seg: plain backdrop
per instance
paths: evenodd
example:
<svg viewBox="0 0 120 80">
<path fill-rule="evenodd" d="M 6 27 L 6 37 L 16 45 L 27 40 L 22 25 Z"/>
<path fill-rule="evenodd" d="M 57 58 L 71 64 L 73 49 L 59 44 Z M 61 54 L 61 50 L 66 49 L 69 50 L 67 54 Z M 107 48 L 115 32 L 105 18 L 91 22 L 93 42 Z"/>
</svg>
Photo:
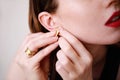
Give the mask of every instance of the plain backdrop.
<svg viewBox="0 0 120 80">
<path fill-rule="evenodd" d="M 17 50 L 21 44 L 24 39 L 25 36 L 29 33 L 28 22 L 28 0 L 0 0 L 0 80 L 5 80 L 7 72 L 9 68 L 10 64 L 13 59 L 14 55 L 15 55 Z"/>
</svg>

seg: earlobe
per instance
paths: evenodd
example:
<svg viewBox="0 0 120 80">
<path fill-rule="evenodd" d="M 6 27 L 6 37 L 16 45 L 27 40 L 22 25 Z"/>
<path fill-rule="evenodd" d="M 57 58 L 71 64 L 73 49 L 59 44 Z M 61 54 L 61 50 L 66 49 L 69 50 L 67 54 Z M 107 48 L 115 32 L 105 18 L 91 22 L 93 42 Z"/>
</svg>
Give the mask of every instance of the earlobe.
<svg viewBox="0 0 120 80">
<path fill-rule="evenodd" d="M 54 28 L 55 23 L 53 19 L 53 17 L 50 13 L 46 12 L 41 12 L 40 14 L 39 12 L 38 19 L 42 26 L 45 26 L 43 27 L 50 31 L 52 31 Z"/>
</svg>

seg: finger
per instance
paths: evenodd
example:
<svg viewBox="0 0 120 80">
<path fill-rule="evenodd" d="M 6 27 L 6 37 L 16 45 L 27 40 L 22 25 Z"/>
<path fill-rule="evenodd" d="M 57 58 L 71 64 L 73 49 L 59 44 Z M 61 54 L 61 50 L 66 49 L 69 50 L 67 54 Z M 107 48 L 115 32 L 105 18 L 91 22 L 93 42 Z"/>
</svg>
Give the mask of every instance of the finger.
<svg viewBox="0 0 120 80">
<path fill-rule="evenodd" d="M 37 63 L 41 61 L 41 59 L 42 61 L 44 57 L 45 58 L 47 56 L 54 50 L 58 47 L 58 42 L 54 43 L 48 46 L 40 51 L 32 57 L 32 61 L 33 59 L 35 63 Z"/>
<path fill-rule="evenodd" d="M 45 33 L 41 33 L 42 35 L 38 38 L 43 38 L 52 37 L 56 35 L 56 31 L 52 31 L 50 32 Z"/>
<path fill-rule="evenodd" d="M 75 51 L 67 41 L 62 37 L 60 37 L 58 41 L 59 45 L 61 49 L 68 58 L 75 64 L 79 59 L 79 57 Z"/>
<path fill-rule="evenodd" d="M 29 39 L 36 37 L 41 36 L 39 35 L 45 34 L 43 32 L 39 32 L 37 33 L 31 33 L 27 34 L 26 38 L 28 40 L 27 38 L 31 38 Z"/>
<path fill-rule="evenodd" d="M 37 41 L 38 40 L 40 41 L 41 39 L 48 38 L 48 37 L 54 37 L 56 33 L 55 31 L 49 32 L 48 33 L 42 33 L 42 32 L 39 32 L 39 33 L 31 33 L 27 35 L 23 43 L 22 44 L 20 48 L 21 50 L 26 49 L 27 47 L 29 47 L 29 44 L 34 43 L 34 41 Z M 27 44 L 27 45 L 26 45 Z M 26 46 L 25 45 L 26 45 Z"/>
<path fill-rule="evenodd" d="M 78 51 L 78 55 L 82 57 L 85 57 L 87 55 L 88 56 L 89 55 L 90 56 L 89 52 L 87 50 L 81 42 L 74 36 L 69 32 L 65 30 L 60 30 L 60 36 L 64 37 L 71 45 L 76 51 L 77 53 Z"/>
<path fill-rule="evenodd" d="M 56 32 L 54 31 L 52 31 L 50 32 L 45 33 L 41 32 L 35 33 L 31 33 L 26 36 L 26 40 L 27 42 L 32 39 L 35 38 L 44 38 L 51 37 L 55 36 Z"/>
<path fill-rule="evenodd" d="M 58 61 L 61 63 L 68 72 L 72 70 L 74 70 L 73 64 L 74 65 L 71 61 L 65 54 L 62 50 L 59 50 L 57 54 Z"/>
<path fill-rule="evenodd" d="M 37 52 L 38 50 L 39 49 L 44 47 L 57 41 L 58 39 L 58 37 L 51 37 L 47 38 L 43 38 L 41 39 L 37 38 L 39 39 L 34 39 L 28 42 L 27 46 L 25 47 L 27 47 L 32 51 Z"/>
<path fill-rule="evenodd" d="M 62 50 L 60 50 L 57 54 L 58 61 L 60 62 L 62 67 L 70 74 L 75 75 L 77 74 L 77 69 L 75 64 L 74 64 L 70 61 Z"/>
<path fill-rule="evenodd" d="M 26 35 L 25 39 L 22 44 L 20 48 L 20 50 L 22 50 L 27 47 L 24 45 L 26 44 L 32 39 L 36 37 L 38 37 L 38 35 L 42 35 L 44 33 L 40 32 L 38 33 L 31 33 L 27 34 L 27 37 Z"/>
<path fill-rule="evenodd" d="M 59 61 L 57 61 L 56 64 L 56 70 L 59 74 L 64 80 L 68 80 L 68 78 L 69 74 L 68 76 L 69 73 L 64 69 Z"/>
<path fill-rule="evenodd" d="M 36 38 L 40 38 L 51 37 L 55 36 L 56 32 L 55 34 L 55 31 L 51 31 L 53 32 L 42 33 L 44 32 L 33 33 L 29 33 L 26 37 L 24 42 L 26 42 L 26 43 L 30 41 L 32 39 Z"/>
</svg>

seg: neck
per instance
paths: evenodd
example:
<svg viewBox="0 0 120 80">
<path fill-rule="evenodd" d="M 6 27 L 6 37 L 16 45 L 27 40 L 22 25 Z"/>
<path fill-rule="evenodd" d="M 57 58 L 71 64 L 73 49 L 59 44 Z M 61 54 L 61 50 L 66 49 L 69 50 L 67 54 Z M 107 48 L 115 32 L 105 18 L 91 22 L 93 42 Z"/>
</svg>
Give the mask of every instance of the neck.
<svg viewBox="0 0 120 80">
<path fill-rule="evenodd" d="M 85 46 L 89 52 L 90 52 L 93 57 L 93 62 L 94 60 L 93 65 L 93 78 L 96 80 L 98 80 L 100 77 L 104 66 L 106 53 L 107 53 L 107 49 L 106 46 L 98 45 L 91 45 L 85 44 Z"/>
</svg>

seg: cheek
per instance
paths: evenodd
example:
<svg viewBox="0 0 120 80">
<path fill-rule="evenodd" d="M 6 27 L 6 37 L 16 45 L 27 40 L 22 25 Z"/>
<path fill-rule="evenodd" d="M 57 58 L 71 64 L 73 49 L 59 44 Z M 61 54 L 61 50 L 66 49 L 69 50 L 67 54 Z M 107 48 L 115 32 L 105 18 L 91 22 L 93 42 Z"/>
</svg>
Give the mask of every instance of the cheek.
<svg viewBox="0 0 120 80">
<path fill-rule="evenodd" d="M 94 9 L 94 11 L 93 11 L 84 7 L 84 9 L 82 8 L 77 9 L 79 8 L 77 8 L 71 9 L 66 12 L 65 11 L 60 14 L 61 15 L 60 19 L 61 17 L 61 22 L 64 28 L 66 29 L 77 37 L 81 40 L 85 40 L 83 41 L 87 40 L 86 41 L 91 39 L 91 40 L 95 38 L 98 31 L 98 29 L 101 29 L 98 27 L 103 25 L 103 22 L 101 21 L 105 20 L 103 18 L 100 22 L 100 13 L 101 12 L 103 11 L 99 9 L 99 11 L 100 11 L 99 14 L 96 14 Z M 97 8 L 96 13 L 97 11 L 98 13 L 97 9 L 98 10 Z"/>
<path fill-rule="evenodd" d="M 114 31 L 107 29 L 109 28 L 106 28 L 104 24 L 105 24 L 107 17 L 106 19 L 106 14 L 105 9 L 100 5 L 102 4 L 97 5 L 99 4 L 93 5 L 95 4 L 92 4 L 88 6 L 83 5 L 79 6 L 81 5 L 72 5 L 70 8 L 70 6 L 66 8 L 65 6 L 63 10 L 63 8 L 58 11 L 59 15 L 60 23 L 64 26 L 61 26 L 70 32 L 75 36 L 81 41 L 88 43 L 95 44 L 105 44 L 115 42 L 118 37 L 118 35 L 117 34 L 112 34 L 113 32 Z M 114 35 L 117 35 L 117 36 L 113 38 Z M 107 36 L 109 35 L 113 35 L 113 36 Z"/>
<path fill-rule="evenodd" d="M 120 40 L 120 31 L 117 32 L 119 33 L 113 33 L 117 31 L 115 31 L 110 29 L 105 26 L 104 25 L 105 20 L 104 22 L 100 21 L 100 17 L 97 21 L 97 19 L 94 20 L 96 21 L 92 20 L 93 18 L 91 17 L 91 20 L 86 19 L 88 20 L 86 20 L 82 15 L 81 17 L 83 17 L 83 19 L 79 18 L 78 17 L 80 16 L 77 16 L 73 15 L 75 16 L 70 16 L 65 18 L 64 16 L 64 20 L 61 22 L 63 26 L 62 27 L 69 31 L 71 33 L 79 39 L 80 41 L 91 44 L 110 44 L 115 43 Z"/>
<path fill-rule="evenodd" d="M 92 31 L 96 31 L 93 29 L 96 29 L 96 26 L 100 26 L 103 25 L 104 20 L 105 20 L 103 16 L 101 21 L 100 19 L 101 17 L 101 12 L 104 12 L 102 11 L 103 9 L 101 8 L 101 4 L 99 4 L 99 5 L 95 3 L 95 1 L 93 2 L 92 3 L 88 5 L 87 2 L 82 4 L 78 3 L 71 3 L 71 6 L 70 4 L 66 6 L 65 5 L 61 5 L 63 6 L 59 8 L 58 13 L 59 17 L 60 15 L 61 22 L 65 27 L 66 29 L 72 32 L 74 32 L 74 34 L 78 32 L 81 32 L 81 34 L 85 33 L 85 32 L 90 30 L 90 31 L 94 32 Z M 63 7 L 64 7 L 64 9 L 62 8 Z M 65 3 L 61 3 L 63 4 Z"/>
</svg>

